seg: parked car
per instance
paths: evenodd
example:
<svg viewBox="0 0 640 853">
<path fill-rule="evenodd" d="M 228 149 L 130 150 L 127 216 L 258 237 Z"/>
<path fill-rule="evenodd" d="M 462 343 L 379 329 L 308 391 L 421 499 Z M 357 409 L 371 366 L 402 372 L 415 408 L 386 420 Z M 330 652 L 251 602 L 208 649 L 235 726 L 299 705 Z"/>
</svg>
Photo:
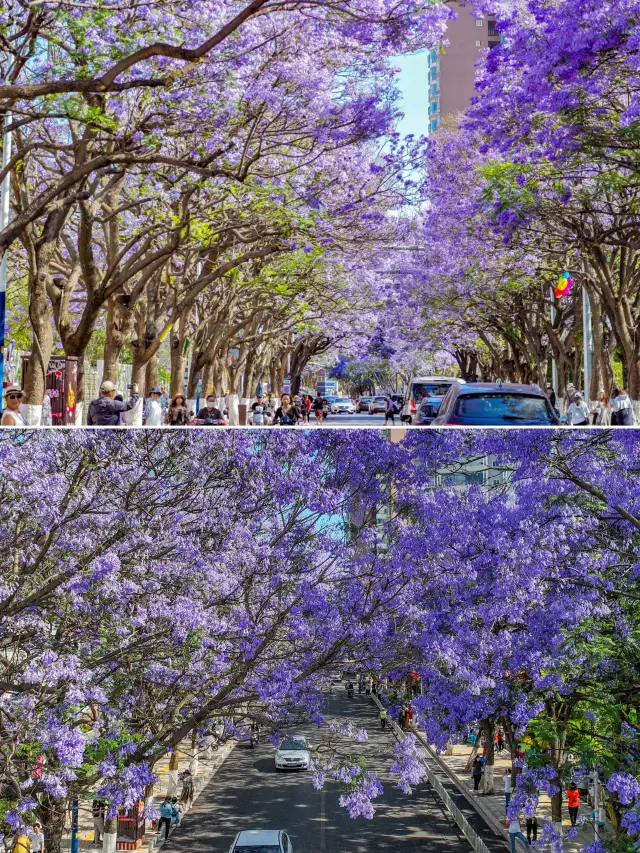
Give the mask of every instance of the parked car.
<svg viewBox="0 0 640 853">
<path fill-rule="evenodd" d="M 375 396 L 370 400 L 368 411 L 370 415 L 378 413 L 385 413 L 386 409 L 386 396 Z"/>
<path fill-rule="evenodd" d="M 341 397 L 335 399 L 330 406 L 331 413 L 336 414 L 342 413 L 355 414 L 355 404 L 349 397 Z"/>
<path fill-rule="evenodd" d="M 401 413 L 401 421 L 411 424 L 415 421 L 426 426 L 437 414 L 446 393 L 454 382 L 465 384 L 464 380 L 453 377 L 439 376 L 418 376 L 412 378 L 409 384 L 408 392 Z M 424 414 L 418 418 L 418 414 L 424 409 Z"/>
<path fill-rule="evenodd" d="M 235 838 L 230 848 L 229 853 L 293 853 L 291 842 L 286 832 L 282 830 L 246 830 L 238 833 Z"/>
<path fill-rule="evenodd" d="M 480 383 L 466 384 L 456 381 L 450 387 L 439 408 L 438 414 L 430 424 L 435 427 L 449 425 L 472 426 L 559 426 L 559 420 L 547 397 L 538 386 L 506 383 Z"/>
<path fill-rule="evenodd" d="M 373 396 L 363 396 L 359 398 L 357 405 L 357 412 L 360 413 L 364 412 L 368 412 L 369 408 L 369 403 L 373 400 Z"/>
<path fill-rule="evenodd" d="M 275 765 L 276 769 L 308 769 L 311 761 L 311 755 L 308 742 L 303 736 L 295 736 L 294 737 L 284 738 L 281 740 L 275 754 Z"/>
</svg>

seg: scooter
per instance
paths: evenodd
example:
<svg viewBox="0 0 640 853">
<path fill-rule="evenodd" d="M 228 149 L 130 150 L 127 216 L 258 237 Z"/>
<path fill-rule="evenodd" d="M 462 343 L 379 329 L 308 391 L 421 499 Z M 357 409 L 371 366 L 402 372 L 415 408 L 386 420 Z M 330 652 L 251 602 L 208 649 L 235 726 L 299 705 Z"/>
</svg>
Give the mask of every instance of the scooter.
<svg viewBox="0 0 640 853">
<path fill-rule="evenodd" d="M 349 687 L 347 690 L 348 699 L 349 698 L 353 698 L 354 696 L 354 691 L 353 687 Z"/>
</svg>

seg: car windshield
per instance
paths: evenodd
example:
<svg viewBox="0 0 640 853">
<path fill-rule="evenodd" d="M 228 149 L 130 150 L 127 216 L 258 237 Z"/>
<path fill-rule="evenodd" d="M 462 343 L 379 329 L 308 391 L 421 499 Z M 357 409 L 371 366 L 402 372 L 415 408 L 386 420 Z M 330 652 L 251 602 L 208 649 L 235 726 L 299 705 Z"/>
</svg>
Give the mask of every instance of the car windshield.
<svg viewBox="0 0 640 853">
<path fill-rule="evenodd" d="M 284 741 L 280 744 L 279 749 L 284 750 L 306 750 L 306 745 L 300 742 L 291 740 L 289 741 Z"/>
<path fill-rule="evenodd" d="M 234 853 L 280 853 L 280 847 L 277 845 L 248 845 L 246 846 L 236 846 L 234 849 Z"/>
<path fill-rule="evenodd" d="M 413 383 L 412 392 L 414 401 L 419 401 L 426 397 L 443 397 L 451 386 L 451 383 Z"/>
<path fill-rule="evenodd" d="M 375 397 L 375 402 L 380 402 L 384 403 L 386 402 L 386 398 L 381 396 L 377 397 Z"/>
<path fill-rule="evenodd" d="M 341 403 L 351 403 L 351 399 L 349 398 L 338 398 L 336 402 Z"/>
<path fill-rule="evenodd" d="M 456 405 L 456 415 L 462 417 L 483 420 L 518 421 L 523 420 L 549 424 L 551 419 L 546 400 L 538 397 L 505 393 L 480 393 L 471 395 L 464 395 L 459 398 Z"/>
</svg>

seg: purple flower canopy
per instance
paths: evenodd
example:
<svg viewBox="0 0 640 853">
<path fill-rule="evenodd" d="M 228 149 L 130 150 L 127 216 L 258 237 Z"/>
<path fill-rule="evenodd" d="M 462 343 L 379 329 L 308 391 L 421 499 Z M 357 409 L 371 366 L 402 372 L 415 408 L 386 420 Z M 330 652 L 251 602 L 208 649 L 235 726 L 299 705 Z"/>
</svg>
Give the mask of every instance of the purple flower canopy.
<svg viewBox="0 0 640 853">
<path fill-rule="evenodd" d="M 400 687 L 413 672 L 425 689 L 411 700 L 416 719 L 439 749 L 478 720 L 500 720 L 515 739 L 556 699 L 573 708 L 588 727 L 602 725 L 601 715 L 579 705 L 585 681 L 607 695 L 624 675 L 618 654 L 632 647 L 636 629 L 629 597 L 640 569 L 633 547 L 640 528 L 640 483 L 636 474 L 640 435 L 551 431 L 410 433 L 397 444 L 378 432 L 106 433 L 56 431 L 0 440 L 0 470 L 2 477 L 0 638 L 17 653 L 2 663 L 0 711 L 5 739 L 29 759 L 9 763 L 2 781 L 15 787 L 9 821 L 17 824 L 48 795 L 60 799 L 97 790 L 115 807 L 132 805 L 154 779 L 154 763 L 193 732 L 199 742 L 215 719 L 239 732 L 247 706 L 276 735 L 292 708 L 321 724 L 327 673 L 348 660 Z M 329 751 L 314 763 L 314 785 L 333 778 L 343 786 L 341 801 L 352 817 L 372 817 L 381 786 L 375 775 Z M 423 780 L 420 746 L 409 736 L 398 744 L 391 770 L 406 793 Z M 526 771 L 513 803 L 533 808 L 539 787 L 558 788 L 558 766 L 546 765 Z M 638 782 L 629 766 L 617 767 L 609 785 L 627 811 L 624 825 L 635 828 Z M 491 486 L 443 487 L 435 472 L 464 471 L 472 459 L 474 468 L 500 474 Z M 623 622 L 630 627 L 615 653 L 603 646 L 594 658 L 593 637 Z M 365 733 L 333 722 L 325 728 L 331 745 L 344 738 L 355 752 Z M 628 725 L 623 734 L 631 746 L 638 734 Z M 383 516 L 377 511 L 385 503 L 394 511 Z"/>
</svg>

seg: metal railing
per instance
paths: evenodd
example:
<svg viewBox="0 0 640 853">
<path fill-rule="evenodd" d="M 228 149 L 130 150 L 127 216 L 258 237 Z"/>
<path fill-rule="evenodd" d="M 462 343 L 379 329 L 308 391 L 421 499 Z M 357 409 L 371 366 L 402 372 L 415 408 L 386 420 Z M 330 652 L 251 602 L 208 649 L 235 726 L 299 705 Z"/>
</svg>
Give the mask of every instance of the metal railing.
<svg viewBox="0 0 640 853">
<path fill-rule="evenodd" d="M 462 833 L 476 853 L 491 853 L 488 847 L 469 823 L 465 816 L 454 802 L 449 794 L 440 781 L 433 773 L 426 760 L 424 766 L 427 779 Z M 405 735 L 395 721 L 386 718 L 397 739 Z M 383 707 L 375 694 L 372 698 L 379 709 Z"/>
</svg>

